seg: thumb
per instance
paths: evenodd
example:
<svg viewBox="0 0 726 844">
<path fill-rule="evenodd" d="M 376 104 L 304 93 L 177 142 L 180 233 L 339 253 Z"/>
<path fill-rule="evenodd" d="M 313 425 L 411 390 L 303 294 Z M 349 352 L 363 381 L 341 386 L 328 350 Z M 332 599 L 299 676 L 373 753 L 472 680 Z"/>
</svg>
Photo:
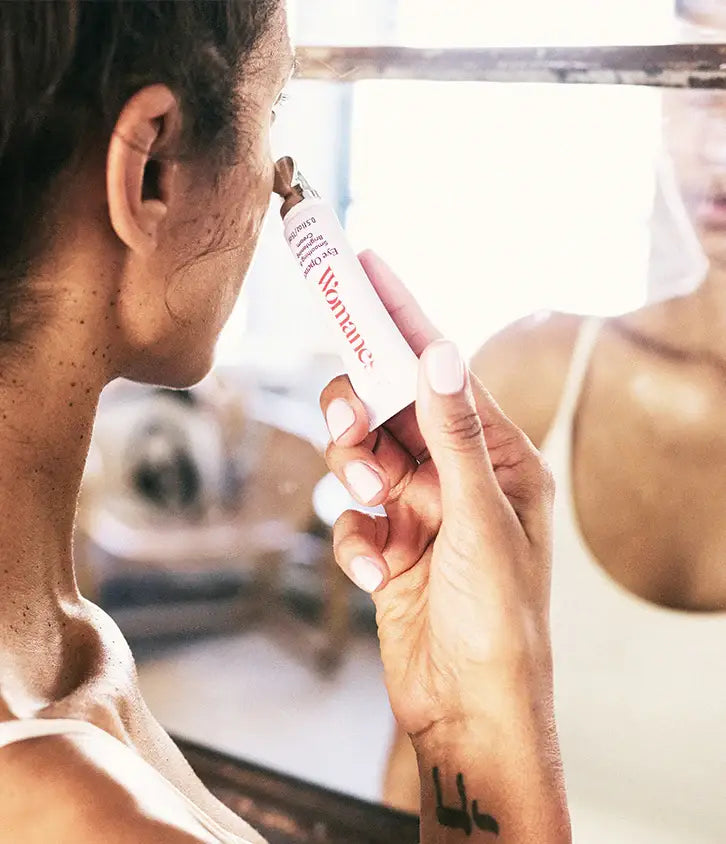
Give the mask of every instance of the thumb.
<svg viewBox="0 0 726 844">
<path fill-rule="evenodd" d="M 427 347 L 421 358 L 416 409 L 418 424 L 439 476 L 444 518 L 463 514 L 480 516 L 501 505 L 502 496 L 492 465 L 485 440 L 482 421 L 476 406 L 469 374 L 458 348 L 449 341 L 437 340 Z"/>
</svg>

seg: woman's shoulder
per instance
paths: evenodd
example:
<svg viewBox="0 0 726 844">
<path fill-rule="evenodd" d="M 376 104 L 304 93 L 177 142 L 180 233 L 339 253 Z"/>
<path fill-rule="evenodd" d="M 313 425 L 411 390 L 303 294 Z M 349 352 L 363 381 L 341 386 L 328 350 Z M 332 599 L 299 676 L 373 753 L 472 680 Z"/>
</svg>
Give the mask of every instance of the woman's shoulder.
<svg viewBox="0 0 726 844">
<path fill-rule="evenodd" d="M 3 773 L 0 795 L 0 814 L 4 818 L 0 830 L 0 844 L 15 844 L 21 840 L 26 844 L 97 844 L 101 839 L 107 844 L 196 844 L 209 839 L 197 836 L 189 824 L 186 829 L 176 822 L 180 814 L 160 800 L 155 802 L 141 786 L 137 788 L 115 773 L 124 769 L 124 758 L 114 758 L 113 744 L 100 748 L 91 748 L 83 735 L 51 735 L 18 742 L 0 749 Z"/>
<path fill-rule="evenodd" d="M 530 438 L 537 446 L 541 445 L 554 419 L 565 384 L 574 347 L 583 324 L 587 317 L 575 314 L 547 311 L 536 313 L 513 323 L 489 339 L 473 357 L 471 367 L 505 412 Z"/>
</svg>

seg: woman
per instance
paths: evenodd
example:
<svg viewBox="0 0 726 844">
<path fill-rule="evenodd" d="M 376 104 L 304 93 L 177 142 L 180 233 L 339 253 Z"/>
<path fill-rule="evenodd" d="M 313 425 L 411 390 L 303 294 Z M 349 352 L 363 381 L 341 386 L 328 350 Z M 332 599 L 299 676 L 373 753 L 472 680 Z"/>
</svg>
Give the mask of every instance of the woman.
<svg viewBox="0 0 726 844">
<path fill-rule="evenodd" d="M 666 94 L 666 133 L 684 202 L 710 266 L 707 277 L 695 292 L 604 321 L 567 314 L 538 315 L 519 322 L 489 341 L 474 359 L 473 370 L 485 381 L 505 412 L 525 431 L 550 462 L 557 484 L 552 615 L 557 718 L 575 839 L 590 843 L 653 844 L 723 842 L 726 823 L 722 773 L 726 750 L 723 716 L 726 705 L 726 684 L 720 670 L 726 633 L 725 511 L 726 413 L 726 96 L 721 92 L 672 92 Z M 415 769 L 400 735 L 390 762 L 387 795 L 393 804 L 414 809 L 417 801 Z M 724 3 L 699 1 L 691 22 L 720 29 L 720 42 L 726 40 Z M 688 40 L 699 40 L 703 33 L 689 32 Z"/>
<path fill-rule="evenodd" d="M 0 2 L 0 324 L 3 342 L 0 387 L 0 590 L 0 759 L 0 842 L 97 842 L 260 842 L 260 837 L 204 789 L 142 700 L 130 651 L 111 619 L 77 593 L 71 549 L 75 504 L 99 392 L 117 375 L 177 387 L 191 384 L 208 372 L 218 332 L 229 315 L 254 249 L 274 179 L 267 138 L 274 108 L 293 65 L 283 4 L 274 0 L 84 2 Z M 322 401 L 338 439 L 328 457 L 339 474 L 352 460 L 380 478 L 373 503 L 387 503 L 390 518 L 374 522 L 349 513 L 335 531 L 340 564 L 375 595 L 391 702 L 405 729 L 414 735 L 424 781 L 422 842 L 490 841 L 498 828 L 501 842 L 567 842 L 569 835 L 551 717 L 547 615 L 550 484 L 537 454 L 467 373 L 453 346 L 438 341 L 423 353 L 418 424 L 411 408 L 370 438 L 364 413 L 345 380 L 333 383 Z M 435 335 L 396 279 L 369 256 L 366 265 L 418 353 Z"/>
</svg>

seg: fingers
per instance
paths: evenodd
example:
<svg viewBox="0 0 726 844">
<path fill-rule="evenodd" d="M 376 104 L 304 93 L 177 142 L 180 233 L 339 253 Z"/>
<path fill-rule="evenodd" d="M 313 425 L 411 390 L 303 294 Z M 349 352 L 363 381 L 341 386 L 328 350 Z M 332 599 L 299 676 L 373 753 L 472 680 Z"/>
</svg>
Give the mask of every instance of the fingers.
<svg viewBox="0 0 726 844">
<path fill-rule="evenodd" d="M 330 469 L 347 488 L 353 497 L 362 505 L 373 506 L 394 500 L 405 486 L 407 479 L 411 478 L 418 464 L 384 428 L 371 435 L 373 443 L 368 442 L 347 448 L 333 443 L 329 445 L 326 454 L 326 460 Z"/>
<path fill-rule="evenodd" d="M 335 558 L 341 568 L 355 584 L 364 591 L 372 593 L 384 586 L 390 578 L 390 572 L 381 552 L 387 538 L 388 526 L 387 519 L 373 517 L 357 511 L 347 511 L 341 515 L 335 525 L 333 533 Z"/>
<path fill-rule="evenodd" d="M 444 520 L 464 513 L 468 518 L 481 519 L 483 512 L 495 513 L 499 509 L 501 492 L 495 478 L 485 442 L 483 424 L 475 403 L 468 371 L 458 350 L 453 343 L 441 340 L 433 343 L 424 351 L 421 360 L 418 394 L 416 410 L 419 426 L 439 475 Z"/>
<path fill-rule="evenodd" d="M 526 435 L 505 415 L 476 377 L 469 375 L 476 406 L 482 422 L 487 449 L 500 487 L 514 509 L 531 541 L 538 539 L 548 545 L 551 528 L 551 514 L 554 495 L 554 481 L 548 465 Z"/>
<path fill-rule="evenodd" d="M 327 385 L 320 396 L 320 406 L 333 442 L 344 447 L 357 445 L 366 441 L 372 443 L 376 440 L 374 434 L 369 435 L 369 421 L 367 412 L 363 404 L 355 393 L 346 374 L 336 378 Z"/>
<path fill-rule="evenodd" d="M 404 284 L 377 254 L 369 250 L 357 256 L 379 297 L 404 337 L 418 356 L 432 340 L 440 337 L 440 333 L 424 313 Z M 346 376 L 342 376 L 329 384 L 321 396 L 321 405 L 333 441 L 343 446 L 353 446 L 365 441 L 369 431 L 368 416 L 363 405 L 355 394 Z M 417 456 L 425 451 L 425 444 L 418 429 L 413 408 L 408 407 L 387 422 L 386 426 L 410 453 Z"/>
<path fill-rule="evenodd" d="M 487 391 L 468 372 L 455 346 L 447 341 L 436 341 L 424 352 L 421 363 L 417 407 L 419 425 L 439 474 L 444 519 L 462 514 L 471 519 L 489 520 L 492 525 L 502 520 L 504 496 L 521 523 L 530 542 L 549 543 L 550 530 L 549 525 L 553 487 L 550 471 L 526 436 L 506 417 Z"/>
<path fill-rule="evenodd" d="M 441 337 L 440 333 L 428 318 L 406 286 L 384 261 L 373 250 L 367 250 L 359 254 L 359 260 L 383 304 L 411 348 L 418 357 L 432 341 Z"/>
<path fill-rule="evenodd" d="M 398 530 L 405 535 L 400 542 L 392 532 L 392 524 L 387 517 L 377 516 L 373 517 L 359 511 L 348 511 L 343 513 L 334 526 L 333 537 L 335 558 L 342 570 L 363 590 L 371 593 L 383 590 L 391 581 L 408 571 L 418 564 L 431 540 L 413 514 L 404 519 Z"/>
</svg>

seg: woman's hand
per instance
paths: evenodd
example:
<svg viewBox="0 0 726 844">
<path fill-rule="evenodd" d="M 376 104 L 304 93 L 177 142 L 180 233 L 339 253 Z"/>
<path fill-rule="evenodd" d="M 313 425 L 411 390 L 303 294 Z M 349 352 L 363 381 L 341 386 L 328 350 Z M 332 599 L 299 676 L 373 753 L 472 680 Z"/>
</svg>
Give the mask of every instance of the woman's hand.
<svg viewBox="0 0 726 844">
<path fill-rule="evenodd" d="M 490 714 L 492 674 L 510 683 L 536 682 L 549 675 L 548 613 L 550 566 L 552 482 L 549 471 L 525 435 L 504 416 L 478 381 L 467 371 L 454 345 L 440 339 L 402 284 L 375 254 L 365 252 L 360 259 L 392 316 L 422 361 L 417 405 L 406 409 L 379 430 L 368 435 L 367 414 L 344 376 L 326 388 L 320 401 L 334 439 L 326 453 L 329 466 L 362 505 L 384 504 L 387 516 L 374 518 L 352 510 L 343 515 L 334 528 L 335 553 L 339 564 L 360 587 L 373 592 L 387 685 L 395 716 L 405 730 L 416 737 L 442 723 L 465 723 L 485 710 Z"/>
<path fill-rule="evenodd" d="M 499 840 L 550 842 L 569 840 L 551 703 L 551 665 L 548 622 L 553 484 L 549 470 L 525 435 L 505 417 L 479 382 L 469 373 L 454 345 L 442 340 L 403 285 L 377 256 L 368 252 L 360 260 L 389 312 L 421 361 L 417 402 L 369 435 L 367 415 L 345 376 L 335 380 L 325 390 L 320 401 L 333 439 L 326 454 L 330 468 L 362 505 L 385 505 L 385 518 L 349 511 L 340 518 L 334 529 L 335 555 L 341 567 L 362 588 L 373 593 L 387 687 L 395 717 L 413 739 L 422 778 L 424 841 L 455 840 L 431 831 L 449 826 L 471 834 L 477 809 L 446 809 L 445 803 L 466 804 L 466 776 L 471 788 L 486 789 L 510 833 Z M 524 781 L 529 791 L 516 806 Z"/>
</svg>

